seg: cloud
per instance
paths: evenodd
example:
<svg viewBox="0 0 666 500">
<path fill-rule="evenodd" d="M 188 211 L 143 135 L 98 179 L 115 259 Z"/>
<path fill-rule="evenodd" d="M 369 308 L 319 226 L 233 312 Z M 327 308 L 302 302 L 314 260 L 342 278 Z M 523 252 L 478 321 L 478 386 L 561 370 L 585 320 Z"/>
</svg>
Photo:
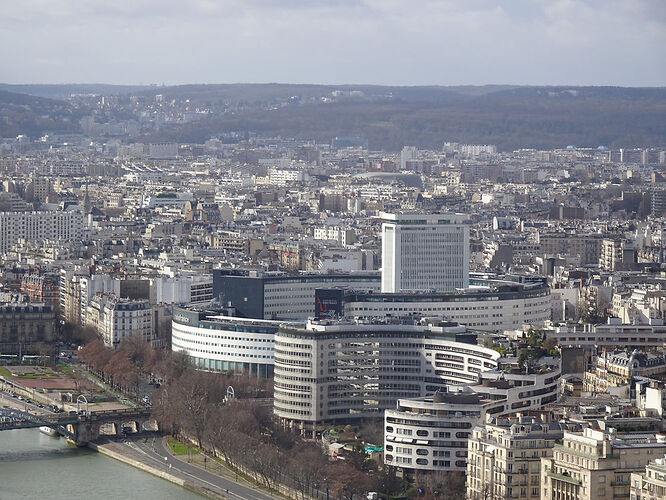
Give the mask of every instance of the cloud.
<svg viewBox="0 0 666 500">
<path fill-rule="evenodd" d="M 88 0 L 0 0 L 0 44 L 11 49 L 0 52 L 0 82 L 63 82 L 162 83 L 259 81 L 412 84 L 475 84 L 492 83 L 666 85 L 666 3 L 659 0 L 519 0 L 508 2 L 484 0 L 289 0 L 115 0 L 111 3 Z"/>
</svg>

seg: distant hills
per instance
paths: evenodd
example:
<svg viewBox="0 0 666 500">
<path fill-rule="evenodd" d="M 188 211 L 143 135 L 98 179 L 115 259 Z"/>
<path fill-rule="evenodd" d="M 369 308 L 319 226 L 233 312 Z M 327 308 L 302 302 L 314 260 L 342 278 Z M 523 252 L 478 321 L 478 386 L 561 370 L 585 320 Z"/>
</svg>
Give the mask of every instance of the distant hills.
<svg viewBox="0 0 666 500">
<path fill-rule="evenodd" d="M 7 137 L 26 132 L 30 136 L 50 131 L 77 131 L 79 118 L 90 112 L 69 96 L 91 94 L 151 97 L 162 93 L 166 102 L 189 100 L 190 105 L 213 110 L 206 119 L 185 123 L 168 125 L 138 140 L 153 141 L 201 142 L 225 132 L 248 130 L 263 135 L 276 135 L 328 142 L 335 136 L 353 135 L 365 137 L 371 149 L 399 150 L 404 145 L 438 149 L 444 141 L 496 144 L 500 150 L 565 147 L 570 144 L 581 146 L 634 147 L 666 147 L 666 88 L 582 87 L 532 87 L 500 85 L 443 87 L 411 87 L 350 85 L 248 84 L 159 86 L 68 85 L 0 85 L 0 135 Z M 126 109 L 117 111 L 126 116 Z"/>
</svg>

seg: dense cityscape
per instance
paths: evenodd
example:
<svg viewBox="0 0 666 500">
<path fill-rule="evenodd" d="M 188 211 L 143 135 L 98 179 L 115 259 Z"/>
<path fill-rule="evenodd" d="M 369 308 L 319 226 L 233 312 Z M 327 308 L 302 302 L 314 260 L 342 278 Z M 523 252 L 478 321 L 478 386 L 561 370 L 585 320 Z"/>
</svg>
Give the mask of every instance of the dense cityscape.
<svg viewBox="0 0 666 500">
<path fill-rule="evenodd" d="M 0 0 L 0 211 L 0 500 L 666 500 L 666 3 L 662 0 L 515 0 L 113 0 Z"/>
<path fill-rule="evenodd" d="M 137 143 L 84 117 L 82 134 L 3 138 L 0 232 L 2 294 L 0 344 L 6 428 L 39 426 L 81 444 L 179 479 L 178 450 L 227 467 L 226 483 L 207 483 L 195 472 L 189 477 L 198 493 L 223 496 L 241 485 L 294 498 L 622 498 L 664 498 L 664 433 L 666 312 L 664 217 L 666 210 L 666 148 L 582 148 L 498 150 L 496 146 L 443 141 L 438 151 L 405 146 L 399 152 L 371 151 L 363 137 L 335 137 L 328 143 L 261 135 L 241 130 L 200 143 Z M 169 437 L 161 453 L 173 453 L 172 462 L 156 465 L 137 452 L 157 432 Z M 161 104 L 162 94 L 155 94 L 147 108 Z M 100 107 L 111 99 L 97 95 Z"/>
</svg>

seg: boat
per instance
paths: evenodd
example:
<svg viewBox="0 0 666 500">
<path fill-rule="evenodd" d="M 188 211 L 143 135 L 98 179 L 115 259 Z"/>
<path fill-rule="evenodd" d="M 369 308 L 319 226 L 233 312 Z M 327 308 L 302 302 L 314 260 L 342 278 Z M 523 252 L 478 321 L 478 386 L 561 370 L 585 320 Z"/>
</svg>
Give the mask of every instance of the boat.
<svg viewBox="0 0 666 500">
<path fill-rule="evenodd" d="M 43 433 L 53 437 L 58 437 L 58 432 L 54 429 L 50 427 L 46 426 L 42 426 L 38 429 Z"/>
</svg>

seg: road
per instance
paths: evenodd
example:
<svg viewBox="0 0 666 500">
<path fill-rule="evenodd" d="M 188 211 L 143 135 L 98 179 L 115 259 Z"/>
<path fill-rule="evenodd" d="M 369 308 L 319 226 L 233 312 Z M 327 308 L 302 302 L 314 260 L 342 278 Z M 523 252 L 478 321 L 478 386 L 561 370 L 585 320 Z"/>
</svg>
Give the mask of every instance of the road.
<svg viewBox="0 0 666 500">
<path fill-rule="evenodd" d="M 181 477 L 198 485 L 234 500 L 276 500 L 273 495 L 233 480 L 235 475 L 215 462 L 210 463 L 219 468 L 226 477 L 205 470 L 198 466 L 190 464 L 174 455 L 166 448 L 161 437 L 148 439 L 145 443 L 140 440 L 129 440 L 119 444 L 144 458 L 144 460 L 154 466 L 158 466 L 171 474 Z"/>
<path fill-rule="evenodd" d="M 53 414 L 47 407 L 41 408 L 37 407 L 34 403 L 26 401 L 22 401 L 10 396 L 6 391 L 0 391 L 0 406 L 6 406 L 15 409 L 25 411 L 37 415 L 51 415 Z"/>
</svg>

